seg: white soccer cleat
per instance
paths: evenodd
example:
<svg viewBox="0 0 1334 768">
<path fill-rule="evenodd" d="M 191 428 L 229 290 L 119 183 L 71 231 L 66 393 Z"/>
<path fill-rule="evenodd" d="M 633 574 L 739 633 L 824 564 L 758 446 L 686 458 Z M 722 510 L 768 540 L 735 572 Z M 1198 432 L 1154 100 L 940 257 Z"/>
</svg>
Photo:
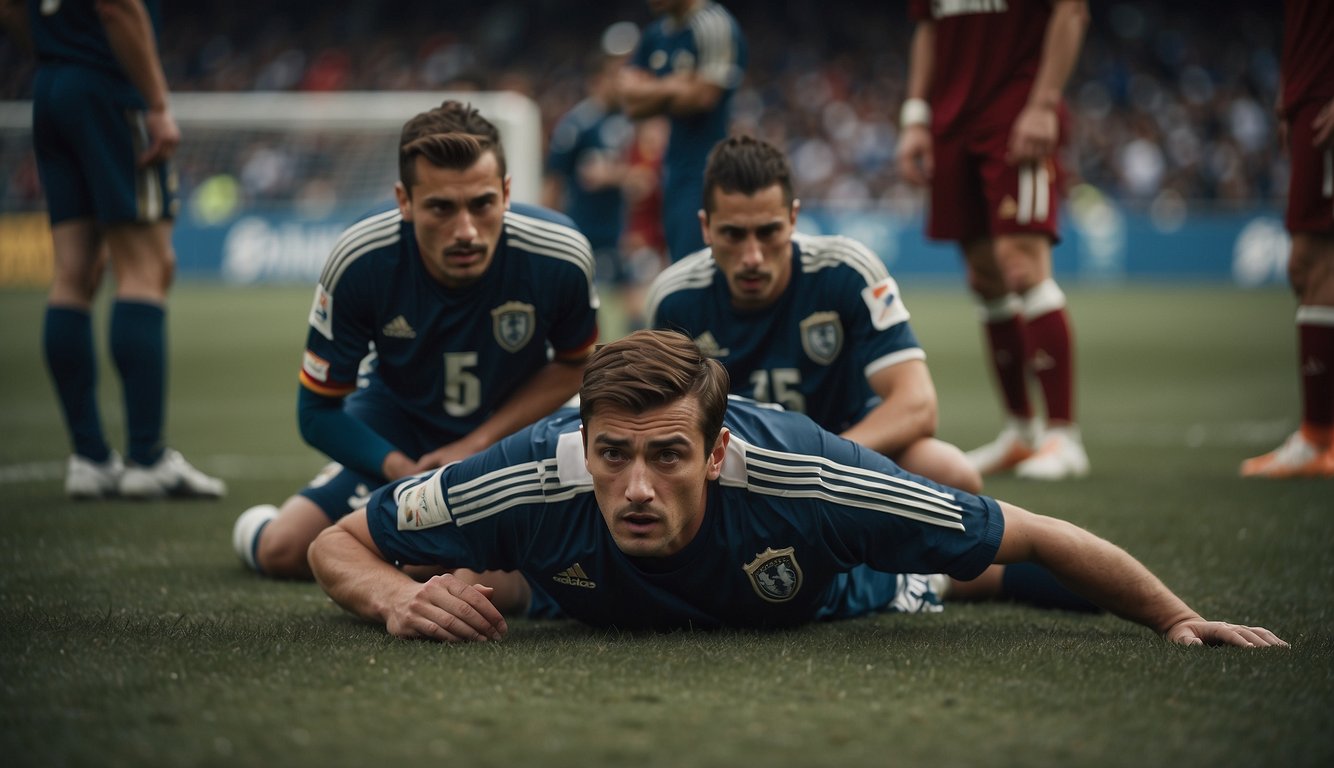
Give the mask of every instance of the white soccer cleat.
<svg viewBox="0 0 1334 768">
<path fill-rule="evenodd" d="M 238 517 L 234 525 L 232 540 L 234 549 L 239 558 L 252 570 L 263 573 L 256 560 L 258 539 L 264 527 L 279 514 L 278 508 L 271 504 L 263 504 L 248 508 Z"/>
<path fill-rule="evenodd" d="M 117 452 L 111 451 L 106 461 L 99 463 L 74 453 L 69 457 L 65 482 L 65 492 L 69 498 L 79 500 L 94 500 L 116 495 L 120 478 L 124 469 L 123 461 Z"/>
<path fill-rule="evenodd" d="M 1009 470 L 1035 454 L 1037 425 L 1035 421 L 1010 417 L 995 440 L 966 453 L 966 459 L 983 476 Z"/>
<path fill-rule="evenodd" d="M 1089 460 L 1081 439 L 1078 427 L 1071 425 L 1049 429 L 1044 436 L 1040 447 L 1033 456 L 1019 463 L 1015 468 L 1016 476 L 1021 478 L 1052 481 L 1089 475 L 1090 467 Z"/>
<path fill-rule="evenodd" d="M 144 467 L 133 464 L 128 464 L 120 478 L 119 491 L 122 496 L 134 499 L 152 499 L 168 497 L 185 498 L 221 498 L 227 490 L 223 480 L 206 475 L 190 465 L 178 451 L 168 448 L 153 466 Z"/>
<path fill-rule="evenodd" d="M 1248 459 L 1241 464 L 1240 473 L 1242 477 L 1288 478 L 1293 477 L 1334 477 L 1334 448 L 1323 449 L 1308 441 L 1298 430 L 1288 437 L 1280 447 L 1268 453 Z"/>
</svg>

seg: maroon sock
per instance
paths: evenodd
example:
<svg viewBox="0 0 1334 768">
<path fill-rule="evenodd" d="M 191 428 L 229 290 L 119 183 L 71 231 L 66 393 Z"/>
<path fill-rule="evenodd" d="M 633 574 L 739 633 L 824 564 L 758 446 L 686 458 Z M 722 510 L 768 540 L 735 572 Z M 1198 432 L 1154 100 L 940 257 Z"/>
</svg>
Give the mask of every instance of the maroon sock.
<svg viewBox="0 0 1334 768">
<path fill-rule="evenodd" d="M 1030 363 L 1038 379 L 1046 404 L 1048 422 L 1054 424 L 1073 423 L 1073 350 L 1071 330 L 1066 309 L 1062 308 L 1029 319 L 1026 324 L 1026 339 L 1030 354 Z"/>
<path fill-rule="evenodd" d="M 1012 415 L 1026 419 L 1032 418 L 1033 412 L 1027 388 L 1025 324 L 1021 315 L 1017 314 L 1008 318 L 988 320 L 985 324 L 991 355 L 992 367 L 1007 410 Z"/>
<path fill-rule="evenodd" d="M 1317 434 L 1324 433 L 1326 443 L 1334 426 L 1334 324 L 1321 322 L 1316 318 L 1305 318 L 1299 309 L 1298 318 L 1298 345 L 1301 380 L 1302 406 L 1302 420 L 1304 427 Z"/>
</svg>

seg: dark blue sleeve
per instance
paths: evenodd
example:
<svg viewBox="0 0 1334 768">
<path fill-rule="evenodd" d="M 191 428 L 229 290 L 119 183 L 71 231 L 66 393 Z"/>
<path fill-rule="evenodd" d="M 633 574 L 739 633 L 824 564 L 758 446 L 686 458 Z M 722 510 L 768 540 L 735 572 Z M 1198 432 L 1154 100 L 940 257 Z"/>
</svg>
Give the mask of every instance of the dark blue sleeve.
<svg viewBox="0 0 1334 768">
<path fill-rule="evenodd" d="M 325 397 L 300 385 L 298 395 L 298 424 L 301 436 L 310 445 L 346 467 L 368 475 L 380 477 L 385 457 L 396 448 L 363 422 L 348 414 L 343 407 L 344 398 L 338 397 Z"/>
</svg>

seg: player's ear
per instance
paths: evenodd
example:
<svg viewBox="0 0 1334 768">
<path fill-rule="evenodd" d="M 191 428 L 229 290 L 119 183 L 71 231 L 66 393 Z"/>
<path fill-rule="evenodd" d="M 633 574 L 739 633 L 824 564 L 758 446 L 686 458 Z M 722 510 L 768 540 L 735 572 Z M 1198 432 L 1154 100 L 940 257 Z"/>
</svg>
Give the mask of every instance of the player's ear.
<svg viewBox="0 0 1334 768">
<path fill-rule="evenodd" d="M 399 210 L 404 221 L 412 221 L 410 192 L 401 181 L 395 183 L 395 194 Z"/>
<path fill-rule="evenodd" d="M 703 241 L 707 245 L 712 245 L 708 227 L 709 215 L 706 209 L 700 208 L 697 213 L 699 219 Z"/>
<path fill-rule="evenodd" d="M 730 432 L 725 426 L 720 431 L 714 446 L 709 455 L 707 463 L 706 478 L 710 481 L 718 479 L 721 473 L 728 443 L 730 439 Z"/>
<path fill-rule="evenodd" d="M 580 430 L 581 439 L 583 446 L 585 464 L 587 467 L 588 461 L 588 439 L 585 427 L 581 423 Z"/>
<path fill-rule="evenodd" d="M 798 198 L 793 198 L 789 214 L 790 218 L 789 222 L 790 226 L 795 227 L 799 210 L 801 203 Z"/>
<path fill-rule="evenodd" d="M 507 175 L 502 182 L 504 208 L 508 210 L 510 206 L 511 190 L 511 183 L 512 177 Z"/>
</svg>

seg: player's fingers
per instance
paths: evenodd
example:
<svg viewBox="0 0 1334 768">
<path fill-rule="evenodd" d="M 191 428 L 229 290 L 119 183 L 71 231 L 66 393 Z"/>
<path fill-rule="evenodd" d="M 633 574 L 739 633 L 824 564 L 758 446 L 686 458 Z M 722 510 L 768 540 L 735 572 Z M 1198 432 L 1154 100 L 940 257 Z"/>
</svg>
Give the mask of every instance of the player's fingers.
<svg viewBox="0 0 1334 768">
<path fill-rule="evenodd" d="M 1234 626 L 1233 629 L 1251 645 L 1257 647 L 1266 647 L 1278 645 L 1286 645 L 1270 631 L 1259 627 Z"/>
<path fill-rule="evenodd" d="M 426 586 L 430 596 L 430 602 L 446 613 L 448 617 L 436 617 L 449 631 L 457 633 L 465 632 L 465 626 L 480 639 L 501 640 L 508 629 L 503 617 L 486 596 L 471 584 L 456 577 L 452 574 L 442 574 L 431 579 Z"/>
</svg>

